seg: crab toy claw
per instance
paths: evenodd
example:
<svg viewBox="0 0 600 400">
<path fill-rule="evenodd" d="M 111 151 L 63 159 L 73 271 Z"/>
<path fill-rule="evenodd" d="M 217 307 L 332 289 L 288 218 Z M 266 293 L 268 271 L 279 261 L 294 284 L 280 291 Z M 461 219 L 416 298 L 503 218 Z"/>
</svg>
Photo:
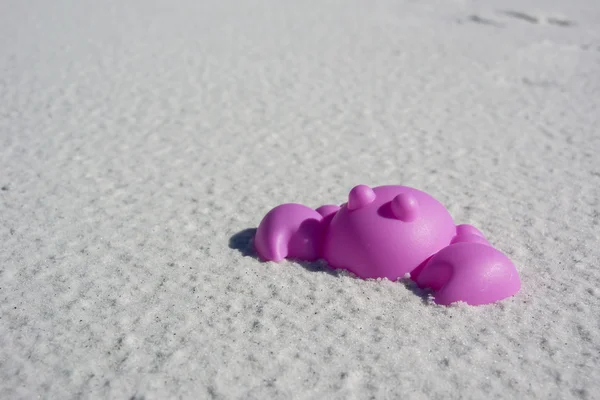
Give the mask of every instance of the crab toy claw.
<svg viewBox="0 0 600 400">
<path fill-rule="evenodd" d="M 300 204 L 288 203 L 275 207 L 265 216 L 259 225 L 254 240 L 254 245 L 259 257 L 266 261 L 280 261 L 286 258 L 298 259 L 308 261 L 314 261 L 322 256 L 322 244 L 327 225 L 339 207 L 332 205 L 323 206 L 315 210 Z"/>
<path fill-rule="evenodd" d="M 520 290 L 520 280 L 514 265 L 505 255 L 490 245 L 479 230 L 469 225 L 458 225 L 457 234 L 450 245 L 441 250 L 430 259 L 415 279 L 419 286 L 433 289 L 435 293 L 435 303 L 443 305 L 448 305 L 455 302 L 462 301 L 470 305 L 480 305 L 492 303 L 515 295 Z"/>
</svg>

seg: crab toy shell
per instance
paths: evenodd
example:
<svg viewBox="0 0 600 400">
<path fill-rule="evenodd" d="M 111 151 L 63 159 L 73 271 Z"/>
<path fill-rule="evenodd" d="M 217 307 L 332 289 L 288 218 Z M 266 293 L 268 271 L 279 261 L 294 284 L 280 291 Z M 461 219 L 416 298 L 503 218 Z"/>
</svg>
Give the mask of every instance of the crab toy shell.
<svg viewBox="0 0 600 400">
<path fill-rule="evenodd" d="M 408 274 L 421 287 L 434 289 L 436 303 L 445 305 L 460 301 L 473 305 L 492 303 L 516 294 L 520 288 L 519 276 L 512 262 L 503 254 L 491 246 L 480 231 L 469 225 L 456 226 L 450 214 L 443 205 L 427 193 L 406 186 L 383 186 L 372 188 L 360 184 L 350 191 L 347 202 L 340 206 L 326 205 L 315 210 L 299 204 L 289 203 L 273 208 L 263 219 L 258 227 L 254 242 L 257 253 L 264 261 L 279 261 L 285 258 L 312 261 L 323 257 L 332 268 L 348 270 L 361 278 L 384 278 L 395 280 Z"/>
</svg>

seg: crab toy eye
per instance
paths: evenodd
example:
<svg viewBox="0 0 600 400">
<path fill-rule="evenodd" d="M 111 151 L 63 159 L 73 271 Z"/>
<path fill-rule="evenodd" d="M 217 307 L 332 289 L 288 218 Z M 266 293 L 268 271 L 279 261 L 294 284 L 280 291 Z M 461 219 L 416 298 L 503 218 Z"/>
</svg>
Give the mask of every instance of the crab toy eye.
<svg viewBox="0 0 600 400">
<path fill-rule="evenodd" d="M 411 194 L 407 193 L 401 193 L 393 198 L 391 202 L 391 207 L 393 215 L 398 219 L 406 222 L 410 222 L 416 219 L 419 213 L 419 206 L 418 202 L 415 197 Z"/>
<path fill-rule="evenodd" d="M 349 194 L 348 207 L 349 210 L 355 210 L 366 206 L 371 203 L 375 200 L 376 196 L 373 190 L 369 187 L 365 185 L 358 185 L 351 190 Z"/>
</svg>

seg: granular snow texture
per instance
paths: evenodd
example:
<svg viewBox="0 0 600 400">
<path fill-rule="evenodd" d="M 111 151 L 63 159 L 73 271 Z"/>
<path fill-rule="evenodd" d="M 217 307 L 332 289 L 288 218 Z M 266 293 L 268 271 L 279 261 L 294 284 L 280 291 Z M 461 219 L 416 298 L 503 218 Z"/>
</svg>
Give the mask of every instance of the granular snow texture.
<svg viewBox="0 0 600 400">
<path fill-rule="evenodd" d="M 600 4 L 595 0 L 467 1 L 354 0 L 154 1 L 29 0 L 1 2 L 0 16 L 0 398 L 229 399 L 422 399 L 483 398 L 598 399 L 600 389 Z M 524 284 L 519 295 L 488 307 L 438 306 L 408 282 L 364 281 L 330 270 L 322 263 L 261 263 L 252 252 L 253 231 L 269 208 L 288 201 L 312 206 L 345 201 L 348 191 L 356 185 L 403 184 L 427 191 L 447 206 L 457 223 L 472 223 L 514 261 Z"/>
</svg>

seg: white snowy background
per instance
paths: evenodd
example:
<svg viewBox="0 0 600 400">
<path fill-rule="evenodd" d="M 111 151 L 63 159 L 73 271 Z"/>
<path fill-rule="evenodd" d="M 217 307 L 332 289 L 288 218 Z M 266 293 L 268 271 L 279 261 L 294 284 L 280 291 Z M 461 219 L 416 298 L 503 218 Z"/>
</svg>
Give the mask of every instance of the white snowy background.
<svg viewBox="0 0 600 400">
<path fill-rule="evenodd" d="M 557 1 L 275 0 L 230 1 L 158 0 L 4 0 L 0 8 L 0 399 L 100 399 L 307 399 L 490 398 L 597 399 L 600 394 L 600 6 L 596 0 Z M 424 294 L 403 282 L 363 281 L 329 270 L 322 263 L 260 263 L 251 252 L 252 231 L 270 208 L 288 201 L 314 206 L 344 201 L 350 188 L 359 184 L 406 184 L 429 192 L 447 206 L 457 222 L 473 224 L 514 261 L 524 283 L 519 295 L 488 307 L 436 307 Z"/>
</svg>

